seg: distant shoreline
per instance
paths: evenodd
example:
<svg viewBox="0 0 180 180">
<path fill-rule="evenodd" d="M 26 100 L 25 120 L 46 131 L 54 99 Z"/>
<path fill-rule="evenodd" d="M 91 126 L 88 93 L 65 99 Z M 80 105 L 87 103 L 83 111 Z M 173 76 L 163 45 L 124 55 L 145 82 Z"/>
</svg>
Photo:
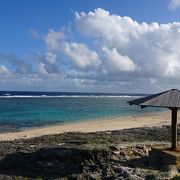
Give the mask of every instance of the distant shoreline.
<svg viewBox="0 0 180 180">
<path fill-rule="evenodd" d="M 88 132 L 105 131 L 109 131 L 125 129 L 142 127 L 146 127 L 166 125 L 171 123 L 171 120 L 170 115 L 171 115 L 170 111 L 167 112 L 150 113 L 139 115 L 128 116 L 124 117 L 110 118 L 104 118 L 96 120 L 91 121 L 79 122 L 70 123 L 58 124 L 49 126 L 34 128 L 25 129 L 21 131 L 17 132 L 9 132 L 0 134 L 0 141 L 31 138 L 45 135 L 56 134 L 57 134 L 69 132 Z"/>
</svg>

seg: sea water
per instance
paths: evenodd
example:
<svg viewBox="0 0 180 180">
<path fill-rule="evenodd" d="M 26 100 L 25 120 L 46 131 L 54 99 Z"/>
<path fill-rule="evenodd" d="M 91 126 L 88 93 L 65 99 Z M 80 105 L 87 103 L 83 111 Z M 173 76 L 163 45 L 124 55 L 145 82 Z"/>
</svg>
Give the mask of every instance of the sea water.
<svg viewBox="0 0 180 180">
<path fill-rule="evenodd" d="M 65 123 L 83 121 L 90 121 L 98 119 L 102 119 L 120 117 L 125 116 L 136 115 L 144 113 L 157 112 L 163 110 L 160 108 L 148 108 L 142 109 L 138 106 L 131 106 L 126 102 L 146 95 L 140 94 L 117 94 L 107 93 L 77 93 L 39 92 L 0 92 L 0 132 L 4 131 L 19 130 L 25 128 L 35 127 L 55 124 L 58 123 Z"/>
</svg>

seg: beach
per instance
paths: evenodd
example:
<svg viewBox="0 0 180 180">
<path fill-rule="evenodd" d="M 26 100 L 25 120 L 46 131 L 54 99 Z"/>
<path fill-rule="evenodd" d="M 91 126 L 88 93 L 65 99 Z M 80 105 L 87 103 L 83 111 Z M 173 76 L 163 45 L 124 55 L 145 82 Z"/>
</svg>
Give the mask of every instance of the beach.
<svg viewBox="0 0 180 180">
<path fill-rule="evenodd" d="M 39 137 L 9 141 L 0 141 L 0 179 L 10 180 L 17 179 L 41 179 L 45 180 L 52 179 L 101 179 L 133 179 L 137 180 L 150 179 L 154 178 L 160 180 L 170 179 L 178 173 L 178 169 L 173 166 L 162 166 L 161 161 L 150 156 L 151 148 L 158 145 L 163 145 L 170 146 L 170 126 L 166 125 L 161 126 L 145 127 L 110 131 L 86 132 L 73 132 L 58 134 L 47 135 Z"/>
<path fill-rule="evenodd" d="M 59 178 L 66 179 L 135 179 L 139 180 L 148 179 L 154 177 L 157 179 L 169 179 L 178 174 L 179 169 L 173 166 L 162 166 L 161 162 L 157 158 L 150 155 L 152 147 L 162 145 L 170 147 L 171 131 L 171 126 L 170 111 L 167 112 L 155 113 L 116 118 L 96 120 L 74 123 L 54 125 L 46 127 L 25 129 L 18 132 L 12 132 L 0 134 L 0 179 L 4 179 L 11 180 L 19 178 L 34 179 L 55 179 Z M 178 131 L 180 128 L 178 124 Z"/>
<path fill-rule="evenodd" d="M 169 125 L 171 122 L 171 112 L 169 111 L 165 111 L 167 112 L 151 113 L 131 116 L 127 116 L 116 118 L 107 118 L 82 122 L 60 124 L 35 128 L 24 129 L 24 130 L 17 132 L 9 132 L 0 134 L 0 141 L 14 140 L 17 139 L 24 139 L 42 136 L 44 135 L 57 134 L 71 132 L 91 132 L 106 131 L 110 131 L 126 129 L 132 128 L 147 127 L 156 126 Z"/>
</svg>

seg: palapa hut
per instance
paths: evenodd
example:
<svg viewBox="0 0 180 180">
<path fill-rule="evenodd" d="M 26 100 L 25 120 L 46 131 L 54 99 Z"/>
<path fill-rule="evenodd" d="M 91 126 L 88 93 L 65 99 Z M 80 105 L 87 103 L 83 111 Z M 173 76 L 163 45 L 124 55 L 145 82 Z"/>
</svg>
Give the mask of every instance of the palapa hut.
<svg viewBox="0 0 180 180">
<path fill-rule="evenodd" d="M 170 109 L 172 113 L 172 142 L 171 149 L 173 150 L 177 150 L 177 112 L 180 108 L 180 91 L 177 89 L 172 89 L 167 91 L 166 91 L 156 94 L 155 94 L 145 97 L 134 100 L 127 102 L 131 105 L 138 105 L 142 107 L 140 108 L 151 107 L 161 107 Z"/>
</svg>

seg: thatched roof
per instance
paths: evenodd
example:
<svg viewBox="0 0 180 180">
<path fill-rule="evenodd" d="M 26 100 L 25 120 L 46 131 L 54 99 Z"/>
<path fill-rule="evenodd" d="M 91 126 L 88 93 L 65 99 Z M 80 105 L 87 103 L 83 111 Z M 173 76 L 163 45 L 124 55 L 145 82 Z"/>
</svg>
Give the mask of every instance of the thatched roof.
<svg viewBox="0 0 180 180">
<path fill-rule="evenodd" d="M 180 108 L 180 91 L 177 89 L 173 89 L 166 91 L 156 94 L 141 98 L 127 102 L 131 105 L 138 105 L 142 107 L 142 108 L 147 107 L 159 107 L 176 108 Z"/>
</svg>

